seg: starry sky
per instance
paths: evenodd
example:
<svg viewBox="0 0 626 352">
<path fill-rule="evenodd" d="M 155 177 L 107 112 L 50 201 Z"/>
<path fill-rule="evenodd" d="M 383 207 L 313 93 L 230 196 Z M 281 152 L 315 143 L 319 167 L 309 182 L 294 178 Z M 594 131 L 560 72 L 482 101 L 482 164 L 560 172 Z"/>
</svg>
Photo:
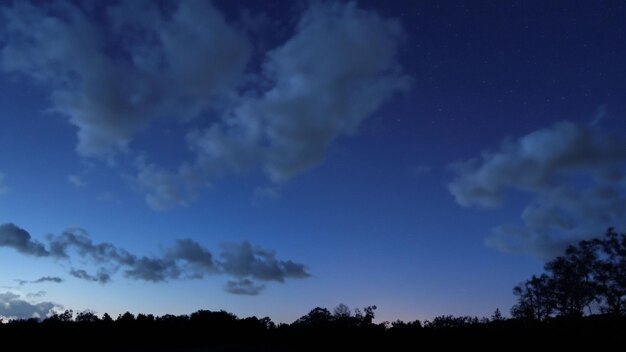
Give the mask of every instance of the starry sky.
<svg viewBox="0 0 626 352">
<path fill-rule="evenodd" d="M 1 1 L 0 10 L 0 297 L 0 317 L 41 317 L 62 309 L 118 313 L 187 314 L 200 309 L 224 309 L 240 316 L 269 316 L 280 322 L 291 322 L 317 306 L 332 308 L 342 302 L 354 308 L 376 304 L 378 320 L 425 320 L 441 314 L 489 316 L 497 307 L 506 312 L 514 302 L 512 287 L 542 269 L 543 263 L 571 243 L 601 234 L 609 226 L 626 231 L 626 9 L 622 1 L 262 1 L 166 1 L 56 2 Z"/>
</svg>

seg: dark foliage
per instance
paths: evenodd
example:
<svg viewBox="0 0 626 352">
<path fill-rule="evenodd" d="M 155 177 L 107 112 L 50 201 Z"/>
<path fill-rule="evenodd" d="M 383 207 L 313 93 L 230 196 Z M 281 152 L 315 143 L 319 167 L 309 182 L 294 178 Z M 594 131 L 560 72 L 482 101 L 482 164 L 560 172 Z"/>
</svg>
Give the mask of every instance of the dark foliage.
<svg viewBox="0 0 626 352">
<path fill-rule="evenodd" d="M 568 247 L 564 254 L 546 263 L 545 267 L 546 273 L 539 276 L 535 276 L 514 288 L 513 292 L 518 298 L 518 302 L 511 310 L 512 316 L 520 319 L 544 321 L 551 318 L 558 317 L 577 318 L 586 314 L 603 313 L 621 316 L 626 313 L 626 234 L 618 235 L 611 227 L 602 239 L 582 240 L 577 245 Z"/>
<path fill-rule="evenodd" d="M 504 319 L 497 309 L 492 318 L 440 316 L 423 323 L 418 320 L 411 322 L 373 323 L 375 305 L 352 313 L 346 306 L 341 306 L 332 313 L 326 308 L 315 308 L 293 323 L 276 325 L 268 318 L 240 318 L 228 312 L 201 310 L 189 315 L 167 315 L 156 317 L 152 315 L 124 313 L 114 320 L 107 315 L 100 319 L 91 312 L 80 312 L 74 317 L 73 312 L 66 311 L 41 321 L 34 319 L 13 321 L 0 325 L 0 337 L 7 346 L 22 347 L 27 350 L 44 349 L 103 351 L 268 351 L 373 350 L 396 351 L 422 350 L 427 346 L 435 346 L 439 349 L 464 348 L 475 346 L 498 349 L 514 342 L 516 347 L 535 348 L 539 342 L 541 346 L 580 347 L 586 341 L 593 341 L 594 348 L 623 344 L 626 340 L 626 317 L 608 314 L 585 317 L 556 318 L 541 322 L 521 319 Z"/>
</svg>

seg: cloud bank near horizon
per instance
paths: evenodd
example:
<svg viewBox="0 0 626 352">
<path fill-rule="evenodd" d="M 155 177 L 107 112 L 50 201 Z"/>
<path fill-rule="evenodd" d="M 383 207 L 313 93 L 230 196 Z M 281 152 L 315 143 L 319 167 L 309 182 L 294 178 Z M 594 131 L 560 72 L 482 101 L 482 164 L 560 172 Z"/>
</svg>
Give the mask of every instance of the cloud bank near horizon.
<svg viewBox="0 0 626 352">
<path fill-rule="evenodd" d="M 62 306 L 52 302 L 40 302 L 38 303 L 23 299 L 20 295 L 12 292 L 0 293 L 0 319 L 19 319 L 40 318 L 44 318 L 53 314 L 58 310 L 63 308 Z"/>
<path fill-rule="evenodd" d="M 87 261 L 98 270 L 92 273 L 85 269 L 70 268 L 69 274 L 75 278 L 105 284 L 109 282 L 118 271 L 122 271 L 125 278 L 132 280 L 139 280 L 151 282 L 161 282 L 185 279 L 200 279 L 210 276 L 226 276 L 237 280 L 229 280 L 224 290 L 228 293 L 258 295 L 266 286 L 257 282 L 284 282 L 290 279 L 303 279 L 311 276 L 304 264 L 278 259 L 275 252 L 255 246 L 246 241 L 239 243 L 223 243 L 221 253 L 216 257 L 206 248 L 192 239 L 178 239 L 173 246 L 165 248 L 159 255 L 149 256 L 140 256 L 131 253 L 110 243 L 94 243 L 84 229 L 77 228 L 69 229 L 58 235 L 48 235 L 44 243 L 32 238 L 27 231 L 11 223 L 0 224 L 0 247 L 11 248 L 22 254 L 35 257 L 45 257 L 73 264 L 78 259 L 82 262 Z M 23 282 L 32 283 L 47 281 L 60 282 L 61 278 L 43 276 L 40 280 Z"/>
</svg>

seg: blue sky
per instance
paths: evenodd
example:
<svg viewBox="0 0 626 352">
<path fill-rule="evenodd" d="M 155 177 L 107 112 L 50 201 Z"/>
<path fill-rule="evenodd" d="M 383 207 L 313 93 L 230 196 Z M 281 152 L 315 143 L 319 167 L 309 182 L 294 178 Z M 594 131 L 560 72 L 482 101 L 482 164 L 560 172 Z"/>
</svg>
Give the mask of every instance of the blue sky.
<svg viewBox="0 0 626 352">
<path fill-rule="evenodd" d="M 117 315 L 123 311 L 184 314 L 200 309 L 225 309 L 241 316 L 258 315 L 289 323 L 316 306 L 332 307 L 342 302 L 353 308 L 377 304 L 379 320 L 426 319 L 442 314 L 490 315 L 497 307 L 506 312 L 513 302 L 512 286 L 541 270 L 543 261 L 559 252 L 566 244 L 602 233 L 608 226 L 625 227 L 624 165 L 626 161 L 625 112 L 626 6 L 619 2 L 587 3 L 526 1 L 430 2 L 221 2 L 72 2 L 49 4 L 9 1 L 2 4 L 0 98 L 0 281 L 6 302 L 2 316 L 30 316 L 62 307 Z M 43 277 L 59 277 L 62 281 L 31 282 Z"/>
</svg>

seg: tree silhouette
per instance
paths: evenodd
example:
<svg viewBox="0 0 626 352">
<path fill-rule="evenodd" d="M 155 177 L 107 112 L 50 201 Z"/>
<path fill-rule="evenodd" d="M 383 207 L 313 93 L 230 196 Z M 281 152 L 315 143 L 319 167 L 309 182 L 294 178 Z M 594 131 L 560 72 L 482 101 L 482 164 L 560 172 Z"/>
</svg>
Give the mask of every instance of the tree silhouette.
<svg viewBox="0 0 626 352">
<path fill-rule="evenodd" d="M 531 279 L 513 288 L 514 295 L 518 296 L 518 303 L 513 306 L 511 310 L 511 315 L 516 318 L 542 321 L 551 316 L 554 310 L 554 301 L 552 296 L 550 278 L 545 273 L 538 277 L 534 275 Z"/>
<path fill-rule="evenodd" d="M 377 306 L 373 305 L 364 308 L 365 315 L 363 319 L 363 322 L 366 324 L 371 324 L 374 318 L 375 318 L 375 314 L 374 312 L 377 308 Z"/>
<path fill-rule="evenodd" d="M 440 316 L 436 316 L 433 320 L 429 322 L 427 327 L 433 329 L 449 329 L 458 328 L 470 325 L 476 325 L 480 323 L 480 321 L 477 317 L 463 316 L 457 317 L 450 315 L 444 315 Z"/>
<path fill-rule="evenodd" d="M 569 246 L 564 254 L 546 263 L 545 268 L 547 272 L 538 277 L 534 276 L 529 280 L 515 287 L 513 292 L 518 298 L 517 304 L 512 307 L 511 314 L 516 318 L 543 320 L 553 316 L 573 318 L 582 317 L 586 309 L 589 314 L 593 314 L 592 303 L 597 302 L 601 312 L 616 315 L 624 315 L 626 311 L 626 234 L 619 235 L 610 227 L 603 238 L 581 241 L 577 244 Z"/>
<path fill-rule="evenodd" d="M 268 317 L 262 318 L 252 317 L 240 318 L 228 312 L 201 310 L 189 315 L 167 315 L 155 317 L 149 314 L 123 313 L 114 323 L 106 313 L 99 320 L 92 311 L 79 312 L 72 321 L 70 311 L 58 314 L 40 323 L 38 319 L 14 320 L 0 325 L 0 335 L 6 344 L 27 341 L 29 349 L 50 349 L 60 343 L 70 342 L 62 345 L 64 350 L 151 351 L 276 351 L 362 350 L 419 350 L 432 345 L 442 349 L 461 349 L 470 345 L 487 349 L 515 340 L 516 347 L 535 348 L 538 341 L 569 347 L 577 346 L 582 341 L 592 341 L 594 348 L 603 349 L 605 342 L 612 347 L 626 343 L 626 335 L 622 334 L 626 326 L 626 318 L 607 314 L 588 317 L 576 317 L 529 323 L 515 319 L 504 319 L 497 308 L 491 319 L 466 316 L 443 315 L 421 324 L 419 320 L 406 323 L 400 320 L 375 324 L 365 322 L 365 317 L 373 318 L 375 306 L 363 308 L 365 314 L 348 316 L 341 314 L 334 315 L 326 308 L 315 308 L 292 324 L 280 324 L 277 328 Z M 529 292 L 541 288 L 543 275 L 528 281 Z M 348 312 L 342 308 L 338 312 Z"/>
<path fill-rule="evenodd" d="M 491 317 L 491 321 L 503 321 L 504 319 L 499 308 L 496 308 L 496 309 L 492 315 Z"/>
<path fill-rule="evenodd" d="M 296 320 L 295 324 L 308 325 L 321 325 L 326 324 L 332 321 L 332 316 L 329 310 L 325 308 L 317 307 L 312 309 L 308 314 Z"/>
<path fill-rule="evenodd" d="M 596 254 L 590 241 L 581 241 L 578 246 L 569 246 L 564 256 L 560 256 L 546 264 L 546 269 L 550 274 L 549 286 L 550 292 L 553 297 L 554 306 L 559 316 L 570 317 L 581 317 L 584 313 L 584 308 L 588 306 L 595 298 L 596 294 L 596 285 L 592 278 L 593 270 L 593 266 L 596 260 Z"/>
<path fill-rule="evenodd" d="M 135 321 L 135 316 L 131 313 L 127 311 L 123 314 L 118 315 L 116 322 L 121 323 L 129 323 Z"/>
<path fill-rule="evenodd" d="M 50 323 L 71 322 L 73 317 L 73 311 L 71 310 L 65 310 L 64 312 L 59 314 L 55 313 L 46 319 L 46 321 Z"/>
<path fill-rule="evenodd" d="M 350 308 L 346 305 L 342 303 L 341 303 L 335 307 L 333 311 L 334 318 L 337 319 L 343 319 L 350 318 L 351 316 L 351 312 Z"/>
<path fill-rule="evenodd" d="M 626 237 L 624 234 L 618 235 L 613 228 L 609 228 L 604 239 L 605 240 L 595 240 L 594 243 L 599 250 L 598 258 L 594 268 L 597 285 L 597 290 L 601 304 L 600 308 L 602 312 L 617 315 L 622 315 L 626 313 Z"/>
<path fill-rule="evenodd" d="M 94 312 L 87 310 L 86 311 L 80 312 L 76 314 L 75 321 L 78 322 L 89 323 L 96 322 L 100 320 L 97 315 Z"/>
<path fill-rule="evenodd" d="M 154 321 L 155 319 L 155 317 L 151 314 L 141 314 L 141 313 L 137 315 L 136 320 L 137 322 L 142 323 L 150 323 Z"/>
</svg>

